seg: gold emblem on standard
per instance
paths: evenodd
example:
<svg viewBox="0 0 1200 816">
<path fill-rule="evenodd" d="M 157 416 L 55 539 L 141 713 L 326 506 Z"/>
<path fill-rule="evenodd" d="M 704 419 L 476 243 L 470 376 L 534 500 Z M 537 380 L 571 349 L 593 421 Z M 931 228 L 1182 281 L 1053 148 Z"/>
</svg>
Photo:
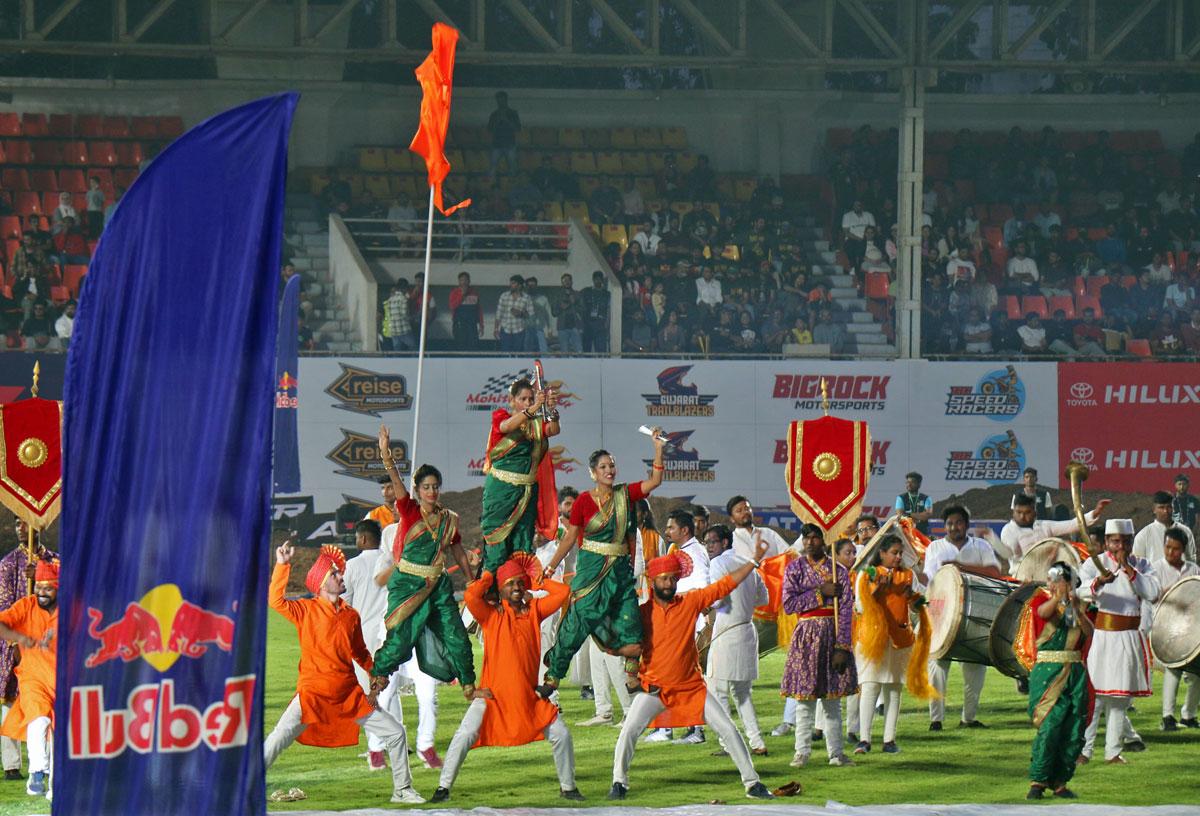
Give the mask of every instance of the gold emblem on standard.
<svg viewBox="0 0 1200 816">
<path fill-rule="evenodd" d="M 31 468 L 36 468 L 45 463 L 48 457 L 48 449 L 46 444 L 41 440 L 35 437 L 31 437 L 20 443 L 17 453 L 19 461 L 25 466 Z"/>
<path fill-rule="evenodd" d="M 842 468 L 842 464 L 839 458 L 832 453 L 826 452 L 817 456 L 814 460 L 812 466 L 813 472 L 815 476 L 823 481 L 829 481 L 835 479 L 840 473 Z"/>
</svg>

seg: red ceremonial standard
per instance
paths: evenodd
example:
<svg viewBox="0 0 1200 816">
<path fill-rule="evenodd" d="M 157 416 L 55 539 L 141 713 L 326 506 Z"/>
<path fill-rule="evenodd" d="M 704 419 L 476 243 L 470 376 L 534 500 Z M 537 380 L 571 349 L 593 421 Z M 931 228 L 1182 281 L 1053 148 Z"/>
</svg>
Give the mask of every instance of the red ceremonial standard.
<svg viewBox="0 0 1200 816">
<path fill-rule="evenodd" d="M 0 406 L 0 502 L 35 529 L 43 529 L 56 519 L 61 510 L 62 464 L 61 432 L 62 426 L 62 402 L 34 397 Z"/>
<path fill-rule="evenodd" d="M 870 475 L 870 433 L 866 422 L 827 416 L 820 419 L 790 422 L 787 439 L 788 459 L 785 476 L 792 510 L 801 521 L 813 523 L 827 532 L 854 518 L 861 512 Z"/>
</svg>

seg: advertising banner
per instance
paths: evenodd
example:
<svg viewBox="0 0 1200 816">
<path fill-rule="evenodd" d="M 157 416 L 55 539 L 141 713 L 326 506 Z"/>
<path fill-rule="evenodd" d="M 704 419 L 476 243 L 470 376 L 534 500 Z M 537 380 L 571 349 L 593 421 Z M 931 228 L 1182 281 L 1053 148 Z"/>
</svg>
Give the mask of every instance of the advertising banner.
<svg viewBox="0 0 1200 816">
<path fill-rule="evenodd" d="M 1081 462 L 1091 469 L 1087 487 L 1110 490 L 1146 492 L 1171 489 L 1175 475 L 1188 474 L 1194 485 L 1200 478 L 1200 434 L 1196 424 L 1200 411 L 1200 363 L 1151 364 L 1147 363 L 1063 363 L 1058 365 L 1060 430 L 1059 439 L 1060 460 Z"/>
</svg>

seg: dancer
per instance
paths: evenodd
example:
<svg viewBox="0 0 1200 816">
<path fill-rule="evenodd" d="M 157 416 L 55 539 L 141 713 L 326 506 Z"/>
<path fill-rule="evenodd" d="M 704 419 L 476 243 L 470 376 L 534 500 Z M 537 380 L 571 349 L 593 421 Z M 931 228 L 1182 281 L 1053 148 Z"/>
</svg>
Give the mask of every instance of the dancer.
<svg viewBox="0 0 1200 816">
<path fill-rule="evenodd" d="M 1056 797 L 1071 799 L 1078 798 L 1067 786 L 1075 771 L 1075 759 L 1082 747 L 1088 718 L 1089 692 L 1088 673 L 1082 659 L 1084 642 L 1094 631 L 1087 613 L 1087 605 L 1075 592 L 1080 580 L 1066 562 L 1057 562 L 1048 569 L 1048 586 L 1037 590 L 1028 603 L 1035 613 L 1032 617 L 1033 632 L 1037 648 L 1037 657 L 1030 674 L 1029 715 L 1038 730 L 1033 743 L 1029 777 L 1031 784 L 1026 799 L 1041 799 L 1045 790 L 1051 789 Z"/>
<path fill-rule="evenodd" d="M 675 594 L 678 582 L 691 565 L 676 552 L 654 559 L 646 568 L 654 586 L 654 597 L 640 606 L 639 612 L 645 637 L 645 649 L 641 675 L 647 690 L 636 695 L 616 744 L 614 755 L 613 783 L 607 798 L 611 800 L 625 800 L 629 789 L 628 772 L 634 755 L 638 735 L 653 721 L 656 726 L 666 727 L 710 724 L 719 736 L 740 772 L 747 797 L 769 799 L 773 797 L 759 779 L 745 742 L 733 723 L 726 708 L 708 693 L 698 666 L 699 660 L 694 638 L 696 620 L 703 611 L 728 595 L 759 566 L 767 545 L 761 541 L 756 548 L 754 561 L 746 561 L 715 583 L 682 595 Z"/>
<path fill-rule="evenodd" d="M 391 553 L 381 552 L 375 580 L 388 586 L 387 634 L 374 656 L 371 687 L 377 692 L 387 686 L 389 676 L 416 652 L 420 670 L 443 682 L 459 681 L 466 699 L 473 699 L 475 676 L 471 647 L 446 570 L 447 552 L 466 576 L 471 574 L 471 565 L 461 545 L 457 514 L 438 504 L 442 482 L 441 472 L 427 463 L 418 468 L 413 481 L 417 499 L 409 495 L 395 467 L 388 428 L 381 425 L 378 442 L 380 455 L 395 490 L 398 527 Z"/>
<path fill-rule="evenodd" d="M 1087 659 L 1087 670 L 1096 693 L 1097 729 L 1099 712 L 1104 711 L 1106 718 L 1105 760 L 1111 764 L 1127 764 L 1122 754 L 1126 715 L 1133 698 L 1149 696 L 1152 691 L 1149 652 L 1145 637 L 1140 630 L 1142 601 L 1155 601 L 1160 595 L 1159 583 L 1149 563 L 1132 555 L 1134 528 L 1130 519 L 1109 519 L 1105 528 L 1106 552 L 1097 558 L 1108 572 L 1103 574 L 1092 559 L 1085 562 L 1080 571 L 1082 597 L 1093 602 L 1099 610 L 1094 622 L 1095 634 Z M 1085 736 L 1084 756 L 1089 754 Z"/>
<path fill-rule="evenodd" d="M 861 687 L 858 716 L 863 730 L 854 754 L 865 754 L 871 750 L 871 737 L 877 702 L 882 693 L 885 713 L 882 752 L 895 754 L 901 751 L 895 741 L 901 701 L 901 686 L 907 681 L 910 693 L 924 700 L 937 694 L 929 682 L 926 666 L 929 654 L 930 620 L 924 606 L 924 597 L 914 590 L 914 574 L 902 566 L 903 542 L 897 535 L 887 535 L 881 542 L 869 567 L 857 574 L 856 596 L 862 612 L 858 622 L 855 650 L 855 660 Z M 918 611 L 920 623 L 919 631 L 915 635 L 910 624 L 910 608 Z"/>
<path fill-rule="evenodd" d="M 27 740 L 29 768 L 26 790 L 29 795 L 51 797 L 52 745 L 52 723 L 56 686 L 56 657 L 58 618 L 57 598 L 59 575 L 59 562 L 45 559 L 37 561 L 33 595 L 25 596 L 0 613 L 0 640 L 20 646 L 19 661 L 15 669 L 18 686 L 17 697 L 0 727 L 0 735 L 15 741 Z"/>
<path fill-rule="evenodd" d="M 572 738 L 555 704 L 539 698 L 535 692 L 540 663 L 540 622 L 559 609 L 569 594 L 569 587 L 555 580 L 540 580 L 542 567 L 536 558 L 519 552 L 501 566 L 495 576 L 485 569 L 480 578 L 466 586 L 464 602 L 482 628 L 485 647 L 481 683 L 448 748 L 438 787 L 430 800 L 435 803 L 446 801 L 466 755 L 472 747 L 524 745 L 544 738 L 551 743 L 562 799 L 583 800 L 575 784 Z M 484 597 L 494 585 L 498 587 L 500 603 L 492 606 Z M 535 579 L 546 595 L 534 599 L 529 593 Z"/>
<path fill-rule="evenodd" d="M 781 687 L 783 695 L 797 698 L 794 767 L 803 767 L 809 762 L 817 701 L 821 702 L 827 725 L 825 736 L 830 766 L 846 766 L 855 764 L 844 754 L 840 698 L 856 693 L 858 685 L 851 649 L 851 622 L 854 600 L 848 571 L 838 566 L 826 550 L 823 533 L 815 524 L 805 524 L 800 532 L 806 554 L 789 562 L 784 575 L 782 602 L 784 611 L 799 614 L 799 619 L 789 645 Z"/>
<path fill-rule="evenodd" d="M 631 694 L 638 692 L 637 662 L 642 653 L 642 631 L 631 551 L 634 540 L 634 503 L 650 494 L 662 483 L 664 438 L 661 429 L 654 428 L 654 458 L 650 473 L 643 482 L 630 484 L 615 484 L 617 467 L 614 457 L 606 450 L 596 450 L 589 458 L 589 468 L 596 487 L 579 496 L 572 509 L 569 527 L 545 572 L 551 576 L 583 533 L 571 587 L 572 592 L 554 645 L 546 657 L 548 670 L 538 692 L 548 698 L 567 672 L 572 657 L 590 635 L 606 650 L 626 658 L 626 685 Z"/>
<path fill-rule="evenodd" d="M 359 613 L 340 599 L 346 587 L 342 576 L 347 561 L 339 548 L 327 544 L 305 578 L 305 585 L 315 598 L 289 601 L 285 597 L 294 549 L 288 542 L 276 549 L 276 563 L 269 589 L 269 605 L 298 628 L 301 655 L 296 693 L 264 743 L 265 768 L 269 769 L 284 749 L 297 740 L 305 745 L 324 747 L 357 746 L 360 728 L 380 739 L 390 756 L 393 782 L 392 803 L 420 804 L 425 801 L 412 787 L 404 726 L 385 711 L 376 708 L 374 697 L 365 695 L 353 671 L 353 663 L 371 672 L 372 659 L 364 644 Z"/>
<path fill-rule="evenodd" d="M 509 409 L 497 408 L 492 414 L 486 455 L 481 526 L 485 544 L 483 568 L 494 574 L 513 552 L 534 553 L 534 530 L 538 526 L 540 505 L 543 500 L 553 503 L 556 497 L 552 462 L 547 457 L 548 439 L 560 432 L 557 396 L 552 390 L 536 390 L 529 380 L 523 378 L 511 383 Z M 553 537 L 553 506 L 549 510 L 549 523 L 542 533 L 547 538 Z M 548 410 L 547 421 L 542 418 L 543 405 Z"/>
</svg>

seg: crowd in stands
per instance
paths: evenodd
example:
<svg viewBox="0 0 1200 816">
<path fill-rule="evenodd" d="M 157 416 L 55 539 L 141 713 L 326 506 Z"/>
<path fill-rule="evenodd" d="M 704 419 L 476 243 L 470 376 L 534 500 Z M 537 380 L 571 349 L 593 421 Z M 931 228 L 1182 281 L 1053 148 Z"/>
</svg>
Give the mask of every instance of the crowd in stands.
<svg viewBox="0 0 1200 816">
<path fill-rule="evenodd" d="M 925 354 L 989 354 L 1079 358 L 1125 355 L 1165 357 L 1200 355 L 1200 305 L 1196 298 L 1200 252 L 1200 215 L 1195 206 L 1200 159 L 1200 133 L 1179 157 L 1164 150 L 1158 132 L 1060 133 L 1049 127 L 1031 134 L 1014 127 L 1007 133 L 933 133 L 927 137 L 921 235 L 922 347 Z M 844 257 L 878 316 L 889 320 L 896 291 L 897 219 L 894 191 L 897 163 L 897 133 L 863 129 L 831 132 L 827 141 L 832 157 L 828 175 L 839 210 L 838 239 Z"/>
</svg>

